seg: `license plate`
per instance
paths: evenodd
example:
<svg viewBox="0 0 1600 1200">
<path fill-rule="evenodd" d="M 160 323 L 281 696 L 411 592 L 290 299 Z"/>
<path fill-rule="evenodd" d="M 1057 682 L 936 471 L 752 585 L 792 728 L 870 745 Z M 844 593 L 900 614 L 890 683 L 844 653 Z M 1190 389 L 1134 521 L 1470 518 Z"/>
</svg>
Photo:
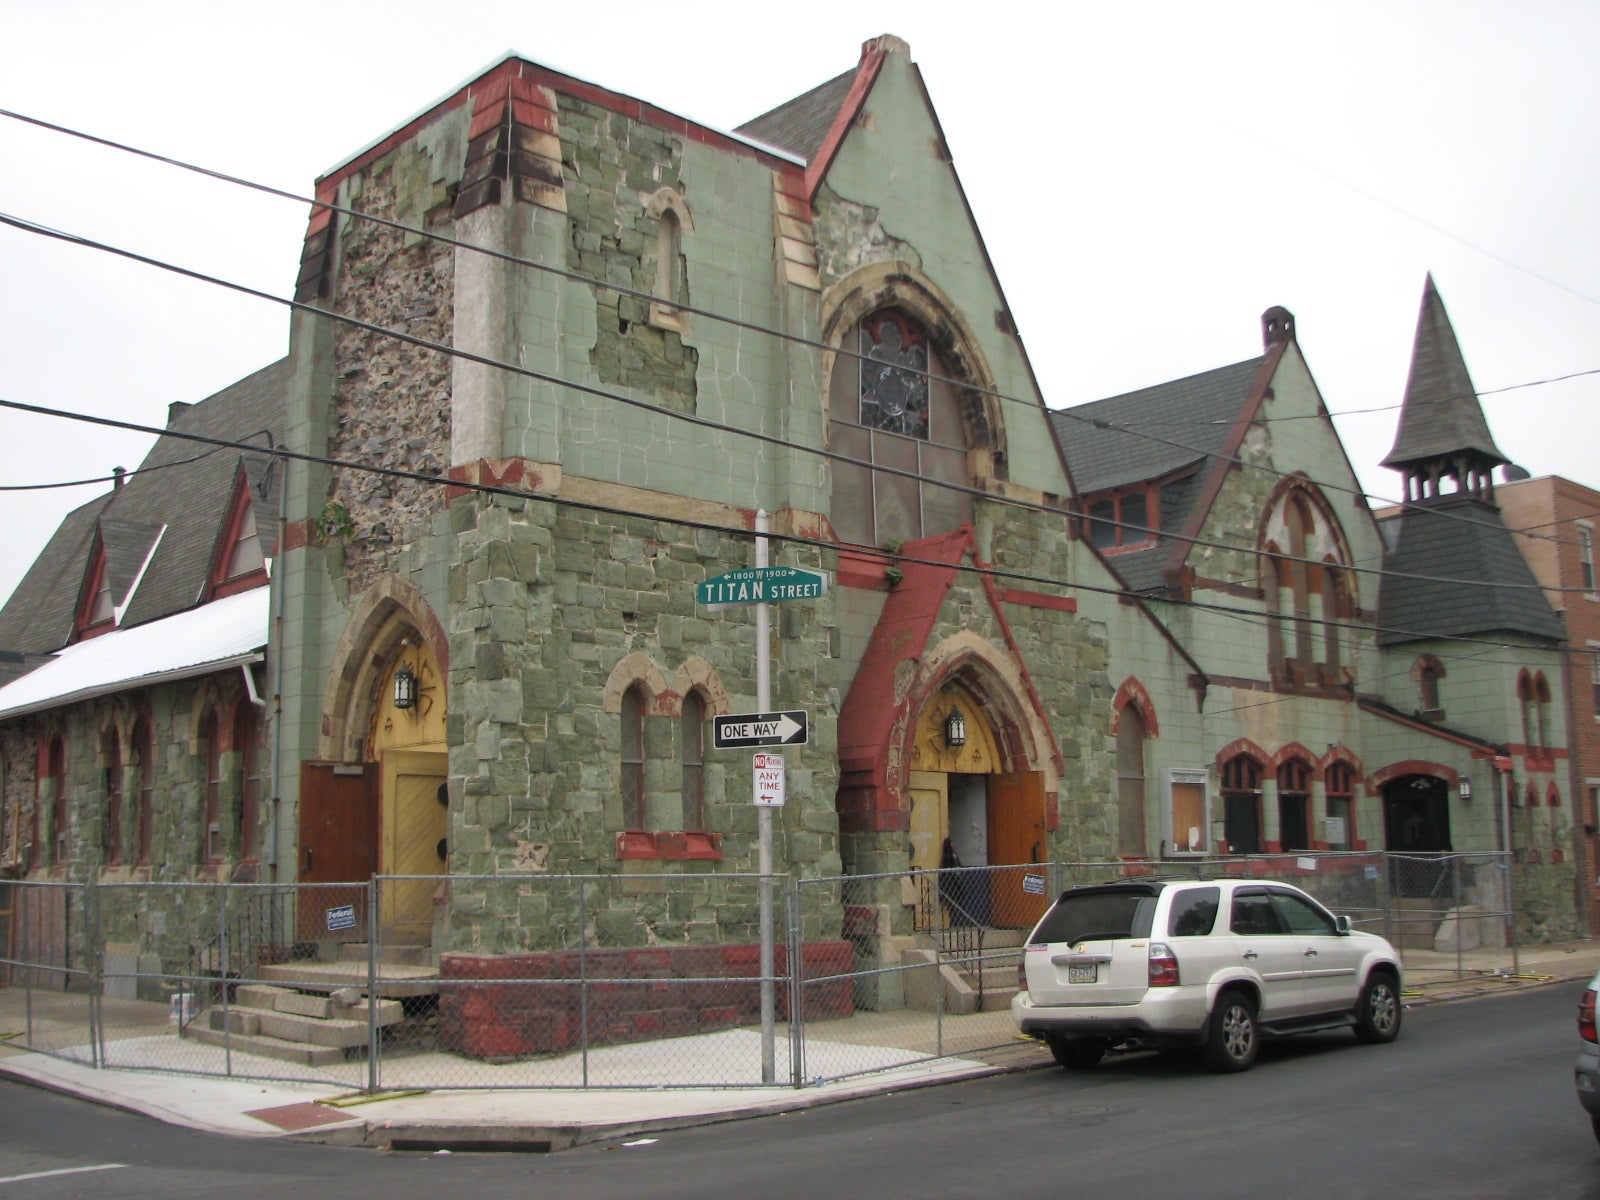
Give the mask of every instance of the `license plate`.
<svg viewBox="0 0 1600 1200">
<path fill-rule="evenodd" d="M 1067 982 L 1071 984 L 1084 983 L 1097 983 L 1097 964 L 1069 964 Z"/>
</svg>

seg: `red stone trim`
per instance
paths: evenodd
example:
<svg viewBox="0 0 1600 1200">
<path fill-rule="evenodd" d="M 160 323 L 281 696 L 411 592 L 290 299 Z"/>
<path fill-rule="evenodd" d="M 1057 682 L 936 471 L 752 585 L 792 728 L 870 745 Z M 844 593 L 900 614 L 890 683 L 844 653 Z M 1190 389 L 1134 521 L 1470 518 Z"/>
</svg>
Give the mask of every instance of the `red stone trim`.
<svg viewBox="0 0 1600 1200">
<path fill-rule="evenodd" d="M 617 860 L 723 860 L 723 839 L 721 833 L 698 831 L 682 831 L 662 832 L 631 830 L 617 834 L 616 854 Z"/>
<path fill-rule="evenodd" d="M 1065 596 L 1057 596 L 1011 588 L 1005 588 L 998 593 L 1003 601 L 1020 606 L 1074 613 L 1078 611 L 1078 602 L 1075 597 Z"/>
<path fill-rule="evenodd" d="M 1147 739 L 1160 737 L 1159 721 L 1153 701 L 1144 687 L 1136 677 L 1129 677 L 1119 688 L 1113 700 L 1110 732 L 1113 736 L 1119 731 L 1121 711 L 1131 704 L 1138 709 L 1144 722 Z"/>
</svg>

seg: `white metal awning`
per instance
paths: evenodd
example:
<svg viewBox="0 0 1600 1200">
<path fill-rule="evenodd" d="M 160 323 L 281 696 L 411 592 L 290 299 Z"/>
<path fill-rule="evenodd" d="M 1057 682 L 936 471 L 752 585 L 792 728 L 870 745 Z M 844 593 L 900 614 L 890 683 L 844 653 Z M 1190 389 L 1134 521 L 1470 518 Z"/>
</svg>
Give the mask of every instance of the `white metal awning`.
<svg viewBox="0 0 1600 1200">
<path fill-rule="evenodd" d="M 238 664 L 261 661 L 268 641 L 270 587 L 258 587 L 170 617 L 95 637 L 64 648 L 50 661 L 0 689 L 0 718 L 13 717 L 139 687 L 212 673 Z"/>
</svg>

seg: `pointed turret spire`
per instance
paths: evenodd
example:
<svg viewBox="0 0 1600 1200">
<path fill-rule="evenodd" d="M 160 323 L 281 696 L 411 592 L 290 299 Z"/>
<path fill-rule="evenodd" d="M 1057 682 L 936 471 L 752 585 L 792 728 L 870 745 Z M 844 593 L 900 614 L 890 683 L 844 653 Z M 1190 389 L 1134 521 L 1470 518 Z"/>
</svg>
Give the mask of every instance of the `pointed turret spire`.
<svg viewBox="0 0 1600 1200">
<path fill-rule="evenodd" d="M 1497 448 L 1489 431 L 1451 323 L 1430 273 L 1427 277 L 1415 335 L 1411 364 L 1394 447 L 1382 463 L 1405 474 L 1407 500 L 1418 500 L 1441 494 L 1440 482 L 1453 478 L 1459 491 L 1492 494 L 1491 470 L 1509 461 Z"/>
</svg>

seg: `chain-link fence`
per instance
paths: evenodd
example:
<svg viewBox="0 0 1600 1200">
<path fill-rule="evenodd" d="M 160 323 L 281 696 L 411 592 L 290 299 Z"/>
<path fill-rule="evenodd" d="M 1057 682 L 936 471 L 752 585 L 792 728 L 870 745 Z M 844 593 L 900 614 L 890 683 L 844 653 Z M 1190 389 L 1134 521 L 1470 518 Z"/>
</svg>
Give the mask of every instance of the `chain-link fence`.
<svg viewBox="0 0 1600 1200">
<path fill-rule="evenodd" d="M 1063 888 L 1112 879 L 1199 876 L 1287 880 L 1400 947 L 1409 977 L 1449 976 L 1517 966 L 1511 875 L 1507 855 L 1316 854 L 1153 862 L 1057 863 L 770 881 L 774 936 L 769 963 L 760 944 L 761 876 L 727 874 L 380 878 L 364 884 L 291 885 L 11 883 L 8 955 L 0 961 L 0 1041 L 92 1066 L 323 1082 L 354 1090 L 411 1089 L 797 1086 L 952 1056 L 991 1057 L 1016 1043 L 1009 1008 L 1026 931 Z"/>
</svg>

